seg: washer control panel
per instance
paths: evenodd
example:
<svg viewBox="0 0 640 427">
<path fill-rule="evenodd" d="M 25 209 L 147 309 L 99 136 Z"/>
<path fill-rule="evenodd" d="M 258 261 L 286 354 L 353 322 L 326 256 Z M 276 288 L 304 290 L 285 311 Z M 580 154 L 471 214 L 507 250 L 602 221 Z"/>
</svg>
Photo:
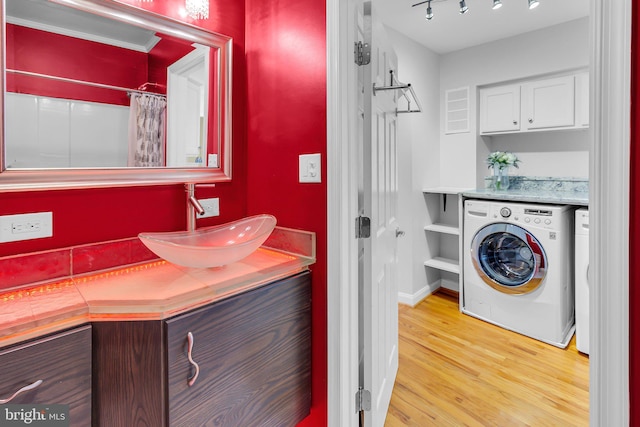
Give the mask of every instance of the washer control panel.
<svg viewBox="0 0 640 427">
<path fill-rule="evenodd" d="M 505 206 L 495 205 L 492 210 L 491 218 L 503 221 L 533 225 L 544 228 L 552 228 L 557 225 L 554 220 L 554 211 L 549 209 L 532 207 L 533 206 L 522 207 L 513 205 L 509 206 Z"/>
</svg>

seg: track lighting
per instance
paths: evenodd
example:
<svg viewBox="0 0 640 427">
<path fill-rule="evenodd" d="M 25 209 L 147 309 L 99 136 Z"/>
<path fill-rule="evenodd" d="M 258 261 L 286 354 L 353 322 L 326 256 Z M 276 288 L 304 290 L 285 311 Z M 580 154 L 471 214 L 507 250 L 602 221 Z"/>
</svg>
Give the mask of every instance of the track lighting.
<svg viewBox="0 0 640 427">
<path fill-rule="evenodd" d="M 466 5 L 465 0 L 461 0 L 459 4 L 460 4 L 460 8 L 459 12 L 460 14 L 464 14 L 468 11 L 468 7 Z"/>
<path fill-rule="evenodd" d="M 426 18 L 428 21 L 432 20 L 434 15 L 431 5 L 432 1 L 441 2 L 448 1 L 446 0 L 423 0 L 411 5 L 414 7 L 427 3 Z M 468 8 L 465 0 L 459 0 L 459 14 L 464 14 L 468 12 Z M 539 0 L 527 0 L 529 9 L 533 9 L 539 6 Z M 492 9 L 494 10 L 498 9 L 502 7 L 502 0 L 492 0 Z M 195 0 L 185 0 L 188 1 L 197 1 Z"/>
</svg>

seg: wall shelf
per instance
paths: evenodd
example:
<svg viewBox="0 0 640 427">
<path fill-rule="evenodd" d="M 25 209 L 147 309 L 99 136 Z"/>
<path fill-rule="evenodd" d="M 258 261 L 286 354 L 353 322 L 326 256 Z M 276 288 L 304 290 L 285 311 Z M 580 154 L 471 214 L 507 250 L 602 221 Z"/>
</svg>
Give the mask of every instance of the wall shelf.
<svg viewBox="0 0 640 427">
<path fill-rule="evenodd" d="M 427 231 L 430 231 L 439 233 L 455 235 L 460 235 L 460 230 L 458 226 L 450 225 L 442 223 L 435 223 L 426 226 L 423 228 Z"/>
<path fill-rule="evenodd" d="M 462 204 L 461 193 L 467 189 L 451 187 L 432 187 L 423 189 L 426 207 L 426 223 L 424 227 L 427 246 L 427 258 L 424 263 L 428 286 L 432 289 L 443 287 L 452 291 L 459 292 L 463 278 L 461 265 L 462 231 Z"/>
<path fill-rule="evenodd" d="M 460 266 L 457 260 L 450 259 L 442 257 L 435 257 L 424 262 L 425 266 L 452 273 L 456 274 L 460 274 Z"/>
</svg>

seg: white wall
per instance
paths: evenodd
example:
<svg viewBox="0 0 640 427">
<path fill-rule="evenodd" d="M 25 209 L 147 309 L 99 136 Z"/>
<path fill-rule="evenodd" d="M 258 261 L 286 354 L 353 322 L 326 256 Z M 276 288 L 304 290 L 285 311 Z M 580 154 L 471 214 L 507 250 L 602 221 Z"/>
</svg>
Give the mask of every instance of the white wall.
<svg viewBox="0 0 640 427">
<path fill-rule="evenodd" d="M 390 39 L 398 58 L 398 80 L 404 83 L 411 83 L 422 106 L 422 113 L 399 114 L 398 123 L 399 224 L 406 234 L 398 240 L 399 297 L 401 302 L 413 305 L 429 293 L 423 263 L 427 256 L 427 248 L 424 227 L 427 215 L 424 197 L 422 191 L 424 187 L 437 185 L 440 176 L 439 133 L 439 73 L 440 65 L 439 56 L 403 35 L 387 27 Z"/>
<path fill-rule="evenodd" d="M 587 69 L 589 62 L 589 40 L 588 17 L 517 36 L 454 52 L 441 57 L 440 84 L 441 108 L 444 108 L 444 95 L 446 90 L 470 86 L 470 133 L 444 135 L 444 113 L 441 122 L 440 161 L 441 169 L 439 186 L 472 187 L 483 186 L 483 177 L 489 173 L 483 163 L 489 152 L 495 150 L 514 151 L 522 160 L 521 170 L 515 170 L 523 175 L 548 176 L 577 176 L 586 177 L 588 173 L 588 144 L 587 131 L 540 132 L 534 135 L 522 134 L 507 136 L 481 138 L 477 136 L 477 87 L 492 84 L 578 69 Z M 563 169 L 564 163 L 576 166 L 570 171 Z"/>
<path fill-rule="evenodd" d="M 128 151 L 128 129 L 129 107 L 88 102 L 52 98 L 7 92 L 5 129 L 6 135 L 6 165 L 10 168 L 48 168 L 85 167 L 126 167 Z"/>
</svg>

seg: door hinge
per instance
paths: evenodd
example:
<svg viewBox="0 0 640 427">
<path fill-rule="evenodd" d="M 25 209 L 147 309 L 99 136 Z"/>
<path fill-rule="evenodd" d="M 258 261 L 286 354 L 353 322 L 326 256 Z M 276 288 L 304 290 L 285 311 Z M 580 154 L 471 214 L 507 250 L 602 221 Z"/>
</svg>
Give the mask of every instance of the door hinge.
<svg viewBox="0 0 640 427">
<path fill-rule="evenodd" d="M 370 63 L 371 53 L 370 45 L 368 43 L 364 43 L 359 41 L 355 43 L 354 49 L 355 63 L 360 66 L 364 65 L 368 65 Z"/>
<path fill-rule="evenodd" d="M 370 224 L 370 218 L 364 216 L 360 216 L 356 218 L 356 238 L 360 239 L 363 238 L 369 238 L 370 236 L 371 225 Z"/>
<path fill-rule="evenodd" d="M 367 390 L 360 387 L 356 393 L 356 412 L 367 411 L 371 411 L 371 392 Z"/>
</svg>

